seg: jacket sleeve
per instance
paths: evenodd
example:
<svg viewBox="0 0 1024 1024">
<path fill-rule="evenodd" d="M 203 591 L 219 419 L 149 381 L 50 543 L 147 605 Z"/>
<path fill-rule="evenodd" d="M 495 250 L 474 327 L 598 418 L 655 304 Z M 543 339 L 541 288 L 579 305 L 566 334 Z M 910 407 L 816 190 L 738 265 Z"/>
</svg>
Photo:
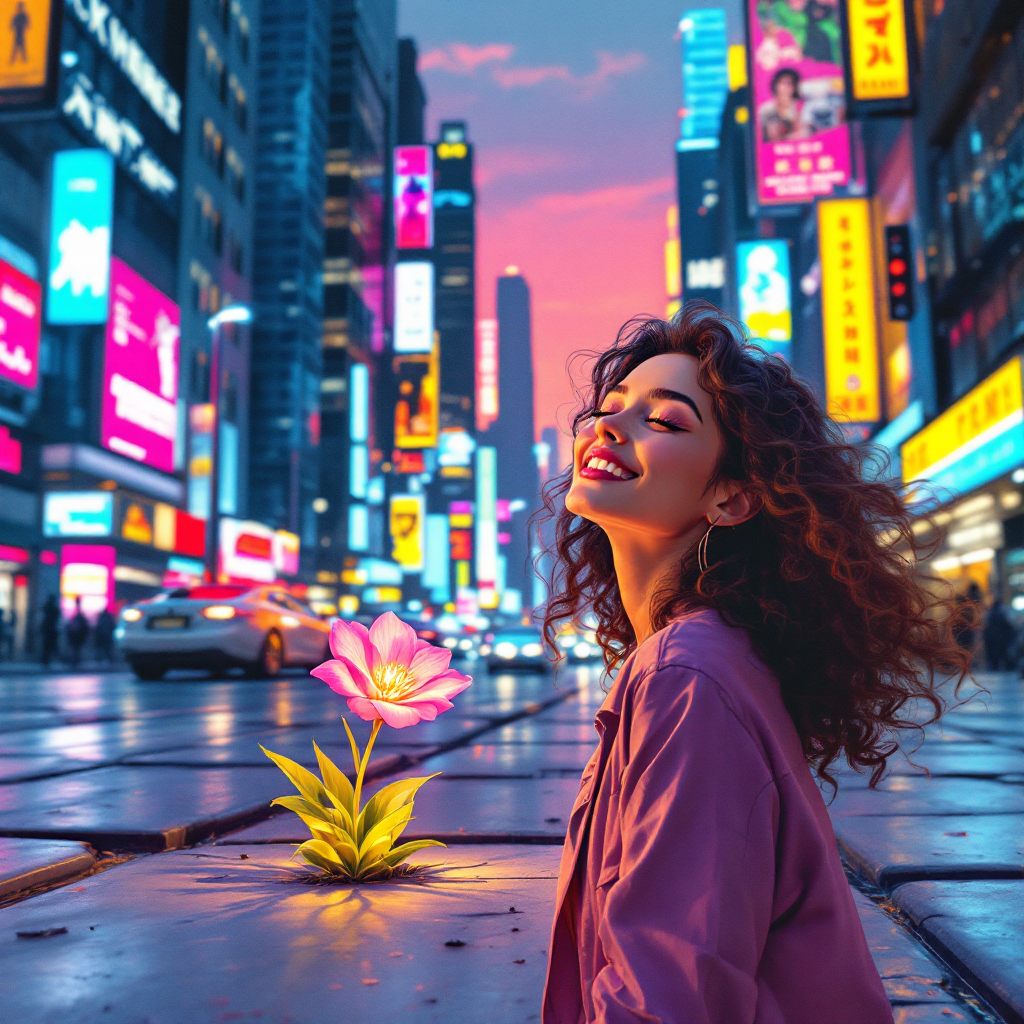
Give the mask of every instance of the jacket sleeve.
<svg viewBox="0 0 1024 1024">
<path fill-rule="evenodd" d="M 601 912 L 597 931 L 608 963 L 598 973 L 592 990 L 598 1024 L 748 1024 L 754 1020 L 758 993 L 755 976 L 770 926 L 775 873 L 776 787 L 759 746 L 733 712 L 716 683 L 694 669 L 670 666 L 658 669 L 638 686 L 628 727 L 628 761 L 617 783 L 622 846 L 617 866 L 611 849 L 596 881 Z"/>
</svg>

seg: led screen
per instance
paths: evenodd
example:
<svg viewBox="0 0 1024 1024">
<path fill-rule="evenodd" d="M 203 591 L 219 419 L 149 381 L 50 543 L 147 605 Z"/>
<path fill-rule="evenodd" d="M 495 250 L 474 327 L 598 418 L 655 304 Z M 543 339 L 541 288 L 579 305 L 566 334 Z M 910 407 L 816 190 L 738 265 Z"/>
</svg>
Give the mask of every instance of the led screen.
<svg viewBox="0 0 1024 1024">
<path fill-rule="evenodd" d="M 478 431 L 486 430 L 499 416 L 499 366 L 498 321 L 494 319 L 482 319 L 477 321 L 476 330 L 476 425 Z"/>
<path fill-rule="evenodd" d="M 0 259 L 0 376 L 24 388 L 34 389 L 38 379 L 38 358 L 41 324 L 41 285 Z"/>
<path fill-rule="evenodd" d="M 432 350 L 434 330 L 434 268 L 431 262 L 400 262 L 395 267 L 394 350 L 399 353 L 427 353 Z"/>
<path fill-rule="evenodd" d="M 75 150 L 56 153 L 54 157 L 51 208 L 49 283 L 47 299 L 47 322 L 51 324 L 97 324 L 107 321 L 114 172 L 113 156 L 102 150 Z"/>
<path fill-rule="evenodd" d="M 111 312 L 107 327 L 101 443 L 110 450 L 166 472 L 173 472 L 177 414 L 180 319 L 178 306 L 117 258 L 111 260 Z"/>
<path fill-rule="evenodd" d="M 106 608 L 112 608 L 115 594 L 114 570 L 116 565 L 116 551 L 112 546 L 71 544 L 62 546 L 60 568 L 61 609 L 66 618 L 71 618 L 79 607 L 86 617 L 93 619 Z"/>
<path fill-rule="evenodd" d="M 433 244 L 433 177 L 431 148 L 427 146 L 403 146 L 395 148 L 394 161 L 394 215 L 396 247 L 400 249 L 430 249 Z"/>
<path fill-rule="evenodd" d="M 748 0 L 748 13 L 754 113 L 752 120 L 755 142 L 759 202 L 763 204 L 788 204 L 808 202 L 848 183 L 851 175 L 850 133 L 846 120 L 842 43 L 838 4 L 802 4 L 784 0 Z"/>
<path fill-rule="evenodd" d="M 51 492 L 44 495 L 43 512 L 43 534 L 47 537 L 109 537 L 113 530 L 114 502 L 113 493 L 102 491 L 85 492 Z"/>
<path fill-rule="evenodd" d="M 791 283 L 788 243 L 780 240 L 762 240 L 739 243 L 737 247 L 737 277 L 740 317 L 752 336 L 764 348 L 788 357 L 792 334 Z"/>
<path fill-rule="evenodd" d="M 407 572 L 421 572 L 424 566 L 424 534 L 425 530 L 424 515 L 424 499 L 422 494 L 394 494 L 390 501 L 390 532 L 392 540 L 392 558 Z"/>
<path fill-rule="evenodd" d="M 398 398 L 395 409 L 394 430 L 394 446 L 400 450 L 434 448 L 438 442 L 439 410 L 439 385 L 438 362 L 436 353 L 428 356 L 413 356 L 394 360 L 395 374 L 398 385 Z"/>
<path fill-rule="evenodd" d="M 0 105 L 25 95 L 24 90 L 39 90 L 46 86 L 48 80 L 52 0 L 0 0 L 0 27 L 3 31 L 0 46 Z"/>
<path fill-rule="evenodd" d="M 276 577 L 274 558 L 274 531 L 261 523 L 250 521 L 242 521 L 226 517 L 219 520 L 219 578 L 261 582 L 272 582 Z"/>
</svg>

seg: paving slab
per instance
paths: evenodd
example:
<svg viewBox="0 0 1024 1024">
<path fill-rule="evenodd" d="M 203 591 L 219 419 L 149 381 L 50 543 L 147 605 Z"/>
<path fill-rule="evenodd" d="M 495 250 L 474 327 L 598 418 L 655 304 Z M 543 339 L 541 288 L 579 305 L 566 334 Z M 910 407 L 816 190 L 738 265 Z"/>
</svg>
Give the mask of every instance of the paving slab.
<svg viewBox="0 0 1024 1024">
<path fill-rule="evenodd" d="M 837 818 L 834 825 L 839 847 L 848 865 L 863 879 L 885 890 L 910 881 L 926 879 L 1024 878 L 1024 814 L 998 814 L 993 815 L 919 816 L 896 816 L 880 820 L 874 817 L 856 816 Z"/>
<path fill-rule="evenodd" d="M 58 755 L 24 755 L 22 756 L 0 756 L 0 783 L 20 781 L 51 776 L 96 767 L 92 762 L 72 760 Z"/>
<path fill-rule="evenodd" d="M 538 721 L 532 717 L 499 727 L 487 734 L 487 741 L 495 743 L 525 743 L 530 744 L 569 743 L 574 744 L 589 743 L 595 746 L 599 738 L 592 720 L 575 724 Z"/>
<path fill-rule="evenodd" d="M 434 838 L 453 843 L 503 842 L 560 844 L 564 840 L 569 814 L 579 788 L 579 779 L 447 779 L 442 775 L 422 788 L 416 796 L 413 819 L 402 839 Z M 252 843 L 300 843 L 311 837 L 309 831 L 294 814 L 279 814 L 219 839 L 222 844 Z"/>
<path fill-rule="evenodd" d="M 0 911 L 0 942 L 5 968 L 0 974 L 0 1019 L 29 1024 L 136 1024 L 141 1020 L 205 1022 L 261 1019 L 269 1022 L 404 1021 L 440 1024 L 468 1018 L 489 1024 L 518 1024 L 538 1020 L 559 856 L 557 848 L 483 846 L 421 851 L 414 859 L 436 867 L 406 881 L 363 886 L 305 885 L 306 869 L 289 861 L 290 849 L 270 845 L 172 852 L 139 859 L 86 880 L 78 891 L 56 890 Z M 46 938 L 17 939 L 17 933 L 41 933 L 66 928 Z"/>
<path fill-rule="evenodd" d="M 1018 750 L 989 742 L 950 742 L 944 743 L 926 742 L 918 749 L 895 755 L 889 759 L 888 776 L 924 776 L 924 767 L 934 776 L 955 776 L 993 778 L 1014 773 L 1024 773 L 1024 750 Z M 836 775 L 844 787 L 868 787 L 871 774 L 857 772 L 844 763 Z"/>
<path fill-rule="evenodd" d="M 95 857 L 91 850 L 82 843 L 61 841 L 10 838 L 0 838 L 0 897 L 8 897 L 48 883 L 55 883 L 88 871 L 95 864 Z"/>
<path fill-rule="evenodd" d="M 0 786 L 0 835 L 84 840 L 99 849 L 163 850 L 182 846 L 239 824 L 269 809 L 269 800 L 294 791 L 289 782 L 275 766 L 255 768 L 203 768 L 115 766 L 63 776 Z"/>
<path fill-rule="evenodd" d="M 502 743 L 495 744 L 479 742 L 485 737 L 460 748 L 424 759 L 420 767 L 423 772 L 443 772 L 447 778 L 542 777 L 580 776 L 596 747 L 596 742 L 587 744 L 556 743 L 541 745 Z"/>
<path fill-rule="evenodd" d="M 882 781 L 876 790 L 843 786 L 827 808 L 833 819 L 854 815 L 882 816 L 905 815 L 944 815 L 1024 814 L 1024 787 L 987 779 L 971 779 L 942 777 L 929 779 L 922 776 L 895 776 Z"/>
<path fill-rule="evenodd" d="M 912 882 L 895 889 L 892 899 L 895 905 L 906 914 L 934 948 L 1008 1021 L 1024 1022 L 1024 881 L 932 881 Z"/>
<path fill-rule="evenodd" d="M 909 931 L 876 903 L 862 893 L 854 890 L 854 898 L 870 951 L 891 1002 L 905 1004 L 956 1004 L 956 999 L 947 988 L 953 980 L 951 972 L 927 952 Z"/>
</svg>

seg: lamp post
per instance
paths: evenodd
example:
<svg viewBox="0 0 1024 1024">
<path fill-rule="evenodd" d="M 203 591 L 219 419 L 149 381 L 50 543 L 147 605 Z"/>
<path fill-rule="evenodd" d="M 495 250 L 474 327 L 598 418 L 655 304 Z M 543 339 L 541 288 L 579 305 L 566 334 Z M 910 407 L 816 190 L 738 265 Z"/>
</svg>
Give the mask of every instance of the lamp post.
<svg viewBox="0 0 1024 1024">
<path fill-rule="evenodd" d="M 211 333 L 210 390 L 210 403 L 213 409 L 211 442 L 210 503 L 207 525 L 207 566 L 212 582 L 216 582 L 218 573 L 219 459 L 220 400 L 221 396 L 220 348 L 223 325 L 228 323 L 247 324 L 252 321 L 252 310 L 245 305 L 228 305 L 207 320 L 207 326 Z"/>
</svg>

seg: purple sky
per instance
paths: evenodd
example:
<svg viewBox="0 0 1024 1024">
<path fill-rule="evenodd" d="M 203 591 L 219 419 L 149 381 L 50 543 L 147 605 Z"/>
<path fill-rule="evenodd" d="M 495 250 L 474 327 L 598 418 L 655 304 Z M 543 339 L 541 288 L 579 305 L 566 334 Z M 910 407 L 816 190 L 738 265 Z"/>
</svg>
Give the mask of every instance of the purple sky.
<svg viewBox="0 0 1024 1024">
<path fill-rule="evenodd" d="M 666 0 L 519 0 L 515 4 L 469 0 L 400 0 L 400 33 L 417 39 L 421 73 L 428 95 L 428 132 L 434 139 L 439 120 L 465 119 L 476 147 L 478 207 L 478 311 L 481 316 L 493 315 L 495 278 L 509 263 L 518 266 L 530 284 L 533 298 L 537 428 L 557 421 L 563 428 L 572 402 L 565 363 L 573 351 L 606 347 L 623 321 L 638 313 L 663 314 L 665 216 L 674 194 L 674 151 L 681 94 L 680 46 L 675 30 L 684 8 L 724 5 L 729 14 L 731 40 L 742 41 L 741 2 L 687 4 Z"/>
</svg>

